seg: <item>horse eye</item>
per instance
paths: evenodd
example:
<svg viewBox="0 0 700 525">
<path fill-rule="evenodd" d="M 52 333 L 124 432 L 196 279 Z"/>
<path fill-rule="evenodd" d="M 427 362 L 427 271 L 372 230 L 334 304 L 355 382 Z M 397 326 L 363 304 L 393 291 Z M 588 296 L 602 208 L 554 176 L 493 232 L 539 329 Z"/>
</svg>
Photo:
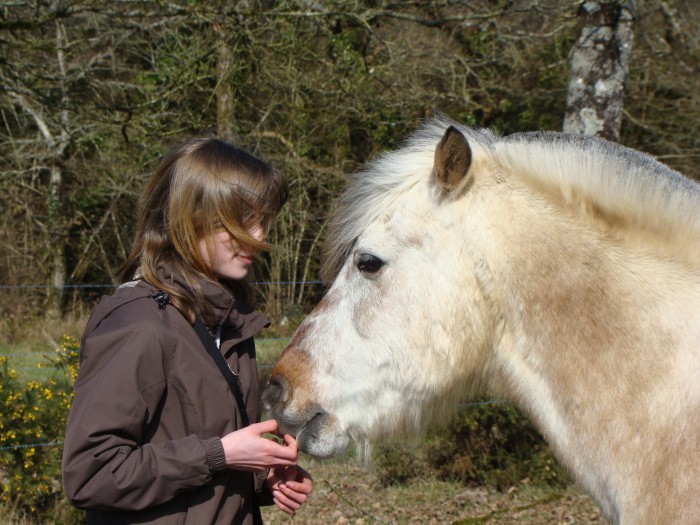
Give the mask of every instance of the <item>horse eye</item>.
<svg viewBox="0 0 700 525">
<path fill-rule="evenodd" d="M 373 255 L 369 254 L 361 254 L 357 262 L 357 267 L 359 271 L 366 273 L 376 273 L 383 267 L 385 263 L 379 258 Z"/>
</svg>

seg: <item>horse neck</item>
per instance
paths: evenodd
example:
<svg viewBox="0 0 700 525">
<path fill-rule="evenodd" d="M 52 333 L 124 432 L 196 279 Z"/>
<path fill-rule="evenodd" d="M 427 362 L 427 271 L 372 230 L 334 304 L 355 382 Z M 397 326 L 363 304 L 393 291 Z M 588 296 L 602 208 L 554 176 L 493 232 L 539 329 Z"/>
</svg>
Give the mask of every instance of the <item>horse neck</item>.
<svg viewBox="0 0 700 525">
<path fill-rule="evenodd" d="M 501 359 L 501 367 L 508 367 L 495 375 L 496 384 L 505 386 L 515 398 L 536 412 L 536 405 L 546 398 L 552 404 L 563 398 L 566 382 L 577 366 L 591 366 L 583 362 L 591 348 L 607 347 L 606 338 L 610 322 L 618 317 L 617 270 L 613 270 L 615 255 L 601 249 L 596 235 L 546 210 L 537 213 L 521 210 L 500 239 L 504 247 L 497 251 L 508 255 L 497 259 L 492 265 L 498 275 L 494 280 L 502 285 L 496 296 L 503 322 L 497 335 L 496 357 Z M 553 417 L 564 408 L 551 406 L 543 410 Z M 560 429 L 564 423 L 553 420 L 550 425 Z M 575 397 L 583 396 L 586 392 L 570 392 Z"/>
<path fill-rule="evenodd" d="M 529 413 L 560 459 L 611 513 L 620 505 L 606 487 L 610 484 L 620 487 L 629 480 L 616 477 L 645 449 L 634 450 L 651 416 L 660 421 L 673 415 L 654 408 L 668 406 L 669 399 L 658 399 L 658 384 L 679 382 L 670 353 L 680 346 L 698 345 L 698 341 L 682 342 L 680 332 L 692 330 L 692 323 L 700 321 L 697 313 L 681 315 L 684 307 L 671 305 L 679 299 L 689 305 L 698 304 L 700 287 L 696 275 L 689 292 L 681 291 L 679 275 L 669 276 L 669 264 L 610 241 L 604 234 L 552 209 L 512 206 L 508 207 L 519 212 L 507 218 L 511 227 L 497 228 L 501 234 L 491 253 L 492 280 L 502 286 L 493 295 L 500 311 L 500 324 L 495 336 L 490 389 L 512 399 Z M 678 318 L 678 324 L 662 325 L 659 319 Z M 679 398 L 670 401 L 681 406 L 685 403 Z"/>
</svg>

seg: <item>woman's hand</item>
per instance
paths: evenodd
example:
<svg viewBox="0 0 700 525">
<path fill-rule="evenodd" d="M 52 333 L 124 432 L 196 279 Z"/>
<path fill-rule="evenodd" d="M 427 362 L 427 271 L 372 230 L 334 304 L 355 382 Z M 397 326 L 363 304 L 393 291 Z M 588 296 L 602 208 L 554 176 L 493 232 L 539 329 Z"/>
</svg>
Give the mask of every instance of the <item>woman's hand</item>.
<svg viewBox="0 0 700 525">
<path fill-rule="evenodd" d="M 278 467 L 271 469 L 267 479 L 268 487 L 272 493 L 275 504 L 283 511 L 293 516 L 307 500 L 313 489 L 311 476 L 304 469 L 297 465 L 286 467 Z"/>
<path fill-rule="evenodd" d="M 284 444 L 280 444 L 273 440 L 263 437 L 264 433 L 277 433 L 277 423 L 274 419 L 263 422 L 252 424 L 242 429 L 232 432 L 221 439 L 224 450 L 227 466 L 232 469 L 256 472 L 275 467 L 280 468 L 296 466 L 298 453 L 296 442 L 290 435 L 284 435 Z"/>
</svg>

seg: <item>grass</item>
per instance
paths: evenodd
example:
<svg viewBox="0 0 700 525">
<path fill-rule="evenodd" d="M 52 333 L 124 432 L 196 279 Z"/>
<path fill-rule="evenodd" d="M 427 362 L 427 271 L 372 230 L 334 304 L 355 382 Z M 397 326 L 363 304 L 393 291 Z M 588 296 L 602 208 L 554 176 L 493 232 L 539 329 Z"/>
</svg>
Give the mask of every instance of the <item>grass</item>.
<svg viewBox="0 0 700 525">
<path fill-rule="evenodd" d="M 551 488 L 521 483 L 502 491 L 480 486 L 466 485 L 458 481 L 446 481 L 438 479 L 427 470 L 423 477 L 408 483 L 387 486 L 373 466 L 358 463 L 351 453 L 341 459 L 316 460 L 301 454 L 299 463 L 308 470 L 314 479 L 314 491 L 310 499 L 292 520 L 274 506 L 262 508 L 263 519 L 266 525 L 324 525 L 329 523 L 353 525 L 383 524 L 388 525 L 436 524 L 461 525 L 558 525 L 562 523 L 584 525 L 606 525 L 598 509 L 589 497 L 573 486 Z"/>
<path fill-rule="evenodd" d="M 50 365 L 49 359 L 53 356 L 55 349 L 60 348 L 60 341 L 65 334 L 79 340 L 86 318 L 69 318 L 65 320 L 43 320 L 31 325 L 27 324 L 20 327 L 13 325 L 6 321 L 0 325 L 0 356 L 7 356 L 9 367 L 17 372 L 20 380 L 25 383 L 32 381 L 42 381 L 51 377 L 56 372 Z"/>
<path fill-rule="evenodd" d="M 274 338 L 256 337 L 256 352 L 258 364 L 264 366 L 270 366 L 274 364 L 290 340 L 290 338 Z"/>
<path fill-rule="evenodd" d="M 49 365 L 49 358 L 53 355 L 54 349 L 60 347 L 60 340 L 65 334 L 79 340 L 87 319 L 82 318 L 56 321 L 47 320 L 37 324 L 40 328 L 31 328 L 27 326 L 20 328 L 0 325 L 0 356 L 7 356 L 10 368 L 16 370 L 22 382 L 41 381 L 50 378 L 54 371 Z M 261 381 L 263 385 L 271 368 L 289 341 L 289 338 L 267 337 L 257 337 L 256 342 L 256 350 L 261 371 Z"/>
<path fill-rule="evenodd" d="M 49 363 L 46 356 L 50 355 L 50 351 L 38 352 L 19 352 L 7 354 L 0 347 L 0 355 L 9 355 L 9 367 L 17 372 L 21 382 L 26 384 L 30 381 L 36 381 L 40 382 L 49 379 L 55 374 L 55 370 L 48 367 Z"/>
<path fill-rule="evenodd" d="M 0 507 L 0 525 L 38 525 L 18 515 L 14 509 Z"/>
</svg>

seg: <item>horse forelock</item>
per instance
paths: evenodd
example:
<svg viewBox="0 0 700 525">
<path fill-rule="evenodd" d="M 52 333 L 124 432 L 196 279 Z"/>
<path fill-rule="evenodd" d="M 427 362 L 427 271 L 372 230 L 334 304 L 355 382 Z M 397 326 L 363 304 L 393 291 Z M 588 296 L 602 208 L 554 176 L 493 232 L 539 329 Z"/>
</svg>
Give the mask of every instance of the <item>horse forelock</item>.
<svg viewBox="0 0 700 525">
<path fill-rule="evenodd" d="M 700 253 L 700 185 L 645 154 L 595 137 L 553 132 L 520 133 L 498 138 L 488 130 L 468 128 L 444 118 L 437 118 L 429 121 L 409 137 L 402 148 L 382 155 L 351 177 L 346 190 L 337 202 L 325 248 L 323 275 L 325 280 L 332 281 L 353 249 L 356 239 L 396 198 L 431 175 L 435 148 L 448 126 L 455 126 L 466 136 L 472 148 L 483 154 L 491 155 L 495 163 L 517 177 L 556 192 L 565 203 L 571 206 L 594 208 L 637 229 L 655 231 L 661 236 L 671 236 L 681 251 L 695 255 Z"/>
</svg>

